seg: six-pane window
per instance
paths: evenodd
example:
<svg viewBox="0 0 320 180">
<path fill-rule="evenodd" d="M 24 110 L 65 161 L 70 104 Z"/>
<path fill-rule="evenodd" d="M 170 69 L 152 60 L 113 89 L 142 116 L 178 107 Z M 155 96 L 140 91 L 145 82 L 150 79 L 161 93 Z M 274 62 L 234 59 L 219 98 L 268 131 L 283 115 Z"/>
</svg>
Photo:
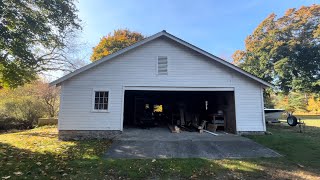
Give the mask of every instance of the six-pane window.
<svg viewBox="0 0 320 180">
<path fill-rule="evenodd" d="M 108 110 L 108 98 L 109 92 L 107 91 L 95 91 L 95 97 L 94 106 L 94 110 Z"/>
</svg>

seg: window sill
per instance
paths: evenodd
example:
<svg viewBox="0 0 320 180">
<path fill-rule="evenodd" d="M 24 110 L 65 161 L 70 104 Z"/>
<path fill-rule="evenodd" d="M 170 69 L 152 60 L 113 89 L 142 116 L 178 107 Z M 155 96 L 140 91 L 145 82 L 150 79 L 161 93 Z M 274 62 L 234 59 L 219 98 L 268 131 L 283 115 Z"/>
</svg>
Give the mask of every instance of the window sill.
<svg viewBox="0 0 320 180">
<path fill-rule="evenodd" d="M 109 113 L 109 111 L 107 110 L 92 110 L 91 113 Z"/>
</svg>

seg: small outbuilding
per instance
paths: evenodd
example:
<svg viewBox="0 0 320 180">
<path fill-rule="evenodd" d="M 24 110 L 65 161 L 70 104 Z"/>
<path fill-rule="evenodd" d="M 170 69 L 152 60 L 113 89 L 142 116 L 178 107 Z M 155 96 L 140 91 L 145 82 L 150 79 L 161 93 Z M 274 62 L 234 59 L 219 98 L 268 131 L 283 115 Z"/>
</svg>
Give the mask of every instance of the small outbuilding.
<svg viewBox="0 0 320 180">
<path fill-rule="evenodd" d="M 178 127 L 183 130 L 191 131 L 194 127 L 213 128 L 213 131 L 224 131 L 237 134 L 242 133 L 261 133 L 266 131 L 264 111 L 263 89 L 272 85 L 226 61 L 217 57 L 170 34 L 164 30 L 156 34 L 94 62 L 52 82 L 50 85 L 61 86 L 61 95 L 58 125 L 60 139 L 89 138 L 110 138 L 126 130 L 126 127 L 140 128 L 161 127 Z"/>
</svg>

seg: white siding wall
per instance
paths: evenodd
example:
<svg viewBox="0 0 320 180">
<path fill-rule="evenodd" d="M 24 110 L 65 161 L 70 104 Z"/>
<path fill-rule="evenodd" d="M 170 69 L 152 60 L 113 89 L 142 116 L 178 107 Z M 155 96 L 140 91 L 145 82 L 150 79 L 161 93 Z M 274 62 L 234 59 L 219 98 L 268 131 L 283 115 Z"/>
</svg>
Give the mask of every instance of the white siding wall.
<svg viewBox="0 0 320 180">
<path fill-rule="evenodd" d="M 263 131 L 264 129 L 262 113 L 263 109 L 261 95 L 261 86 L 256 82 L 226 67 L 212 60 L 186 48 L 170 40 L 159 38 L 144 45 L 115 58 L 101 64 L 62 83 L 61 107 L 59 117 L 59 130 L 121 130 L 122 126 L 121 120 L 122 114 L 123 86 L 157 86 L 180 87 L 233 87 L 235 90 L 235 94 L 237 125 L 237 131 Z M 109 90 L 109 112 L 105 113 L 92 112 L 92 88 L 105 88 Z M 157 75 L 156 64 L 157 66 L 157 56 L 168 56 L 168 75 Z"/>
</svg>

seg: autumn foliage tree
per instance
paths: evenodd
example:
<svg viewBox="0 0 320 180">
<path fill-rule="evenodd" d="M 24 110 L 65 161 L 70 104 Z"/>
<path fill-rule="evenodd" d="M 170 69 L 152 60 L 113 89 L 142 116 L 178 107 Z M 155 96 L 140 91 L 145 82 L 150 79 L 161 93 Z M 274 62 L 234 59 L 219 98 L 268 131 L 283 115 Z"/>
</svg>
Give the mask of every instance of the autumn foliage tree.
<svg viewBox="0 0 320 180">
<path fill-rule="evenodd" d="M 252 35 L 248 36 L 245 41 L 245 50 L 238 50 L 233 55 L 234 63 L 236 64 L 245 70 L 267 81 L 274 83 L 282 92 L 287 93 L 291 91 L 311 93 L 320 93 L 320 38 L 320 5 L 312 5 L 309 7 L 302 7 L 299 9 L 288 9 L 285 15 L 279 18 L 274 14 L 269 15 L 254 31 Z"/>
<path fill-rule="evenodd" d="M 93 53 L 90 58 L 93 62 L 102 58 L 117 51 L 129 46 L 143 39 L 144 39 L 144 37 L 141 33 L 135 32 L 133 32 L 127 29 L 120 29 L 114 31 L 113 34 L 110 33 L 106 36 L 102 38 L 101 39 L 97 46 L 93 48 Z"/>
<path fill-rule="evenodd" d="M 320 97 L 315 96 L 317 95 L 313 95 L 309 97 L 308 101 L 307 110 L 312 113 L 316 114 L 320 114 Z"/>
</svg>

